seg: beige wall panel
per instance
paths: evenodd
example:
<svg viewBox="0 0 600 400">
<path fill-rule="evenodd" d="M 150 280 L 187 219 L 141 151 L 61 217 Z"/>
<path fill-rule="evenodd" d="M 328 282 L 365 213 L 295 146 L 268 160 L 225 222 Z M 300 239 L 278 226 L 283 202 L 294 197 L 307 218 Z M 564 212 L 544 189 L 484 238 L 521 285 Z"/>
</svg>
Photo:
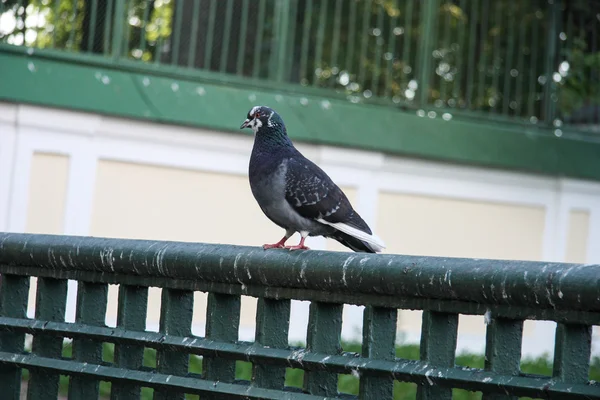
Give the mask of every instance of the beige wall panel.
<svg viewBox="0 0 600 400">
<path fill-rule="evenodd" d="M 422 196 L 386 193 L 381 193 L 379 199 L 377 231 L 387 245 L 386 253 L 393 253 L 437 256 L 535 260 L 540 260 L 542 256 L 545 212 L 543 208 Z M 400 329 L 412 332 L 419 332 L 421 325 L 421 311 L 400 311 L 398 325 Z M 460 316 L 460 334 L 484 334 L 486 329 L 481 316 Z M 531 326 L 527 323 L 524 334 L 531 334 Z"/>
<path fill-rule="evenodd" d="M 589 212 L 577 210 L 578 211 L 571 211 L 569 217 L 569 222 L 567 236 L 567 242 L 565 258 L 565 262 L 578 263 L 586 263 L 589 226 Z"/>
<path fill-rule="evenodd" d="M 333 239 L 326 239 L 326 250 L 333 251 L 352 252 L 352 250 L 344 246 L 335 240 Z M 356 207 L 357 189 L 349 187 L 345 187 L 339 186 L 346 195 L 353 206 Z"/>
<path fill-rule="evenodd" d="M 381 193 L 379 200 L 377 230 L 387 245 L 386 253 L 394 253 L 437 256 L 537 260 L 541 260 L 545 212 L 543 208 L 524 206 L 399 194 Z"/>
<path fill-rule="evenodd" d="M 29 186 L 29 193 L 27 217 L 26 232 L 32 233 L 63 234 L 63 226 L 69 168 L 69 157 L 57 154 L 41 153 L 35 153 L 32 158 Z"/>
<path fill-rule="evenodd" d="M 590 215 L 588 211 L 578 210 L 570 211 L 567 237 L 567 241 L 565 257 L 565 262 L 578 263 L 586 263 L 587 261 L 588 238 L 589 230 L 589 222 Z M 600 336 L 600 328 L 594 325 L 593 334 L 595 336 Z"/>
<path fill-rule="evenodd" d="M 252 196 L 247 177 L 103 160 L 99 162 L 91 226 L 91 233 L 96 236 L 104 236 L 250 245 L 258 245 L 279 240 L 284 232 L 265 217 Z"/>
</svg>

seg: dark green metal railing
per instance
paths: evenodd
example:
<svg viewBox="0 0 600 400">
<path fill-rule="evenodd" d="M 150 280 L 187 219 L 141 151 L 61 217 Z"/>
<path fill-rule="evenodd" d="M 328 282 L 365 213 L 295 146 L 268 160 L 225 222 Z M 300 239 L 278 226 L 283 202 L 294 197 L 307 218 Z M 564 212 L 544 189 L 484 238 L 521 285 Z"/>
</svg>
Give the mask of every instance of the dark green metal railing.
<svg viewBox="0 0 600 400">
<path fill-rule="evenodd" d="M 450 118 L 454 115 L 467 115 L 537 125 L 554 129 L 559 136 L 562 129 L 600 130 L 600 0 L 427 0 L 300 0 L 288 1 L 266 0 L 115 0 L 101 1 L 51 0 L 44 2 L 29 0 L 0 0 L 0 43 L 96 55 L 127 66 L 132 60 L 146 68 L 152 66 L 167 73 L 171 68 L 195 71 L 202 76 L 248 85 L 248 79 L 231 80 L 236 77 L 252 78 L 260 81 L 292 84 L 291 90 L 323 89 L 328 95 L 345 97 L 352 102 L 372 102 L 415 110 L 422 116 Z"/>
<path fill-rule="evenodd" d="M 483 392 L 484 399 L 513 399 L 517 396 L 560 399 L 600 399 L 600 385 L 589 381 L 592 325 L 600 325 L 600 266 L 567 264 L 338 253 L 315 251 L 293 252 L 220 245 L 2 233 L 0 239 L 0 385 L 4 399 L 19 399 L 22 369 L 29 370 L 28 399 L 56 398 L 60 375 L 70 376 L 69 399 L 97 398 L 99 380 L 112 382 L 112 398 L 138 399 L 141 387 L 153 387 L 155 399 L 183 399 L 185 393 L 232 398 L 311 399 L 338 397 L 338 374 L 357 373 L 360 377 L 359 399 L 390 399 L 395 380 L 417 383 L 419 399 L 452 399 L 452 387 Z M 520 372 L 521 344 L 524 319 L 552 320 L 557 322 L 553 376 L 526 375 Z M 459 313 L 491 316 L 487 329 L 486 366 L 483 370 L 460 367 L 454 365 Z M 394 349 L 398 308 L 423 310 L 420 361 L 395 358 Z M 365 305 L 362 354 L 342 353 L 340 340 L 343 304 Z M 311 301 L 306 348 L 290 348 L 287 342 L 291 299 Z M 237 342 L 241 294 L 258 297 L 255 343 Z M 191 335 L 194 290 L 208 292 L 206 338 Z M 159 333 L 144 331 L 149 286 L 163 288 Z M 108 284 L 120 284 L 117 328 L 104 326 Z M 76 323 L 64 323 L 68 279 L 78 280 Z M 304 369 L 304 387 L 302 392 L 284 386 L 286 368 Z M 30 277 L 38 277 L 35 320 L 26 317 Z M 235 360 L 253 363 L 252 381 L 235 381 Z M 187 373 L 190 354 L 203 356 L 203 374 L 197 375 Z M 115 343 L 116 355 L 113 363 L 102 362 L 102 342 Z M 156 369 L 142 366 L 144 348 L 157 349 Z M 61 345 L 64 337 L 73 339 L 73 358 L 62 357 Z M 24 351 L 24 334 L 33 335 L 32 351 Z"/>
</svg>

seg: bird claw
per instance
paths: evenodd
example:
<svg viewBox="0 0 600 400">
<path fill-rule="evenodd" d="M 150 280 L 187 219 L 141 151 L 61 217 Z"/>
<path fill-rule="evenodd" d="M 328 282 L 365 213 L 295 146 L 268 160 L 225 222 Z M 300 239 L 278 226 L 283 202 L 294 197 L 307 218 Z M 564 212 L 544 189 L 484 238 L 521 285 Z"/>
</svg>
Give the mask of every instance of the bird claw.
<svg viewBox="0 0 600 400">
<path fill-rule="evenodd" d="M 310 248 L 306 246 L 302 245 L 295 245 L 291 246 L 287 246 L 283 247 L 291 251 L 294 250 L 310 250 Z"/>
<path fill-rule="evenodd" d="M 263 247 L 264 250 L 275 248 L 285 248 L 285 246 L 281 243 L 277 243 L 273 244 L 264 244 Z"/>
</svg>

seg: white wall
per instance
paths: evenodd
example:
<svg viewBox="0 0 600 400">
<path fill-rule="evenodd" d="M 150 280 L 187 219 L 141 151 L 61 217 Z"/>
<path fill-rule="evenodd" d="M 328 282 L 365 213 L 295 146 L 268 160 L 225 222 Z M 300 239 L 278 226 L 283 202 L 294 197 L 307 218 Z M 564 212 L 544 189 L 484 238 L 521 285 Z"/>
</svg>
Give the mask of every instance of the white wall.
<svg viewBox="0 0 600 400">
<path fill-rule="evenodd" d="M 22 232 L 28 231 L 32 162 L 36 153 L 65 155 L 69 165 L 65 188 L 62 233 L 72 235 L 90 235 L 92 231 L 97 172 L 101 160 L 245 177 L 253 137 L 192 128 L 120 119 L 91 114 L 23 105 L 0 103 L 0 230 Z M 355 207 L 377 233 L 381 193 L 421 196 L 436 199 L 459 200 L 484 204 L 497 204 L 532 207 L 543 210 L 543 228 L 540 253 L 543 261 L 566 261 L 569 247 L 585 249 L 585 263 L 600 263 L 600 202 L 600 184 L 569 179 L 543 177 L 534 175 L 422 161 L 386 155 L 381 153 L 337 148 L 326 146 L 298 145 L 299 149 L 328 172 L 334 181 L 351 191 Z M 553 350 L 554 335 L 548 323 L 537 322 L 528 324 L 523 349 L 526 356 Z M 308 303 L 294 302 L 290 340 L 300 340 L 305 338 Z M 361 307 L 345 308 L 343 337 L 349 339 L 360 337 Z M 483 350 L 485 337 L 476 329 L 459 332 L 459 349 Z M 588 228 L 585 246 L 572 245 L 570 217 L 575 211 L 579 225 Z M 308 244 L 315 249 L 340 249 L 321 238 L 310 238 Z M 68 318 L 73 321 L 76 286 L 70 284 Z M 241 339 L 252 339 L 254 334 L 252 326 L 240 328 Z M 408 341 L 419 341 L 418 330 L 404 332 Z M 156 329 L 156 321 L 149 320 L 149 329 Z M 478 319 L 468 322 L 480 326 L 483 322 Z M 277 240 L 279 237 L 267 237 L 264 241 Z M 195 329 L 203 332 L 202 321 Z M 399 243 L 397 248 L 412 251 Z M 387 237 L 385 242 L 394 242 L 394 238 Z M 581 222 L 581 213 L 585 213 L 585 221 Z M 582 237 L 579 231 L 574 237 Z M 595 344 L 594 351 L 600 352 Z"/>
</svg>

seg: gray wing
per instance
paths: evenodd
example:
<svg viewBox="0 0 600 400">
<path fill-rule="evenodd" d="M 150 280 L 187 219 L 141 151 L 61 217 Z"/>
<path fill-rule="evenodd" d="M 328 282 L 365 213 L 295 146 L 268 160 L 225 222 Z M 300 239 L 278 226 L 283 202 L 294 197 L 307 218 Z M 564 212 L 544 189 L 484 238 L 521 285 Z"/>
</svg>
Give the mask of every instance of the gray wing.
<svg viewBox="0 0 600 400">
<path fill-rule="evenodd" d="M 337 186 L 323 170 L 311 161 L 300 155 L 289 159 L 286 176 L 285 197 L 289 204 L 303 217 L 311 220 L 323 219 L 332 223 L 342 222 L 368 233 L 372 233 L 365 221 L 354 211 L 348 199 L 341 189 Z"/>
</svg>

